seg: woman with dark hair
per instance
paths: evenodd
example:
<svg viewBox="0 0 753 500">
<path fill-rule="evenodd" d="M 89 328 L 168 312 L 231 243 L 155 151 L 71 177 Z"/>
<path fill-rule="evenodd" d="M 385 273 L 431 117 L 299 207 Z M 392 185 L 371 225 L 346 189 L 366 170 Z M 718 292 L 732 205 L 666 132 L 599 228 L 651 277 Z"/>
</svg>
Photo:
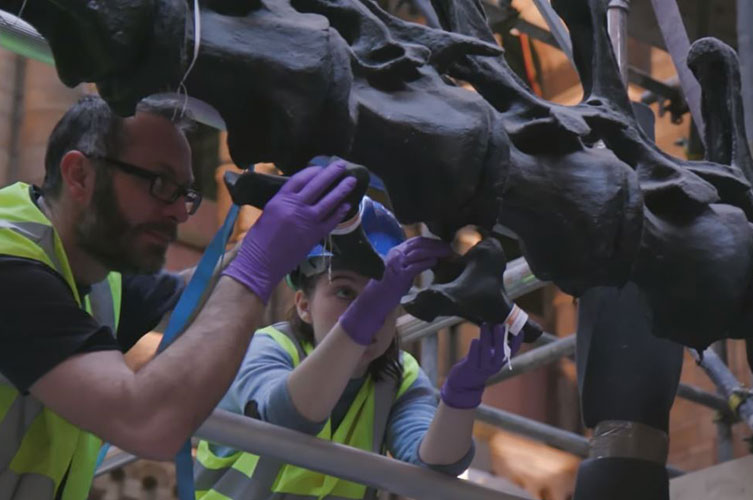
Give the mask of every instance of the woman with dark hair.
<svg viewBox="0 0 753 500">
<path fill-rule="evenodd" d="M 439 240 L 418 237 L 407 240 L 394 216 L 381 205 L 365 197 L 359 214 L 366 237 L 386 262 L 382 280 L 368 279 L 363 268 L 364 259 L 357 255 L 338 255 L 317 245 L 289 277 L 289 283 L 296 289 L 295 302 L 288 321 L 257 330 L 233 385 L 219 407 L 336 442 L 379 453 L 389 452 L 393 457 L 456 476 L 469 466 L 474 450 L 472 441 L 473 409 L 480 403 L 486 379 L 501 369 L 505 362 L 503 327 L 482 326 L 480 339 L 473 340 L 468 356 L 452 368 L 441 391 L 442 399 L 438 406 L 433 387 L 412 356 L 399 350 L 396 323 L 401 297 L 407 293 L 416 276 L 452 254 L 449 245 Z M 196 486 L 198 499 L 348 499 L 375 498 L 375 492 L 367 486 L 201 441 L 197 455 Z"/>
</svg>

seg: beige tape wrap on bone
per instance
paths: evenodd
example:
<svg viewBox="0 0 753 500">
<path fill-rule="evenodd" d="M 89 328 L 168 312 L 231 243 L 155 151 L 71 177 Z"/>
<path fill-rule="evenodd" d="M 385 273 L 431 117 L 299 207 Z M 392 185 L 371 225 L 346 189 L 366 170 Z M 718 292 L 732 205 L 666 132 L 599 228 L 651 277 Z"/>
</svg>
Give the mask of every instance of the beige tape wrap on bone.
<svg viewBox="0 0 753 500">
<path fill-rule="evenodd" d="M 656 463 L 665 464 L 668 456 L 668 437 L 665 432 L 641 423 L 626 421 L 611 420 L 600 422 L 594 430 L 594 434 L 591 440 L 589 458 L 619 457 L 640 459 Z"/>
</svg>

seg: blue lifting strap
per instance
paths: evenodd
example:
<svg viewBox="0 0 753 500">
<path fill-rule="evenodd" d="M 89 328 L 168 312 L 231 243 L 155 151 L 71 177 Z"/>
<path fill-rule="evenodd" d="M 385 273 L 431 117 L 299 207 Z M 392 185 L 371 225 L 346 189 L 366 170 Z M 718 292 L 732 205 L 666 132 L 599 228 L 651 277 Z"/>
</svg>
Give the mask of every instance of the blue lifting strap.
<svg viewBox="0 0 753 500">
<path fill-rule="evenodd" d="M 158 349 L 158 354 L 174 341 L 185 328 L 190 317 L 198 306 L 202 296 L 208 285 L 216 265 L 222 255 L 234 225 L 239 209 L 238 205 L 233 205 L 230 209 L 223 225 L 214 237 L 201 259 L 189 283 L 183 292 L 173 312 Z M 193 477 L 193 466 L 191 452 L 191 443 L 189 438 L 182 447 L 175 459 L 178 496 L 179 500 L 195 500 L 195 493 Z"/>
</svg>

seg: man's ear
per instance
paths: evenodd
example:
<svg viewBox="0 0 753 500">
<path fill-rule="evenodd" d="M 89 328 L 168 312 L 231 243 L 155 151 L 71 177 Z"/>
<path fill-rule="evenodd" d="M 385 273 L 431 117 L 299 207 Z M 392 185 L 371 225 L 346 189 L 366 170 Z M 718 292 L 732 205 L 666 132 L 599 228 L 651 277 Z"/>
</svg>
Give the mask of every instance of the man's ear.
<svg viewBox="0 0 753 500">
<path fill-rule="evenodd" d="M 60 165 L 61 176 L 64 184 L 64 189 L 73 200 L 81 205 L 87 206 L 91 200 L 94 192 L 96 176 L 96 172 L 90 159 L 78 150 L 70 150 L 61 158 Z"/>
<path fill-rule="evenodd" d="M 297 290 L 294 296 L 294 300 L 297 311 L 298 316 L 306 323 L 311 324 L 312 322 L 311 314 L 310 309 L 310 302 L 306 295 L 301 290 Z"/>
</svg>

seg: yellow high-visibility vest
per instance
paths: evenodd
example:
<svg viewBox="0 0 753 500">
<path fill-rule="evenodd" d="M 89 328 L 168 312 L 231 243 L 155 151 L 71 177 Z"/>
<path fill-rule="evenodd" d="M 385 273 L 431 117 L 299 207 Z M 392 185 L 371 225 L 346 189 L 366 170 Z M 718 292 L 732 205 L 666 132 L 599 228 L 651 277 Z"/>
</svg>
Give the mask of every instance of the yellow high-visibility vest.
<svg viewBox="0 0 753 500">
<path fill-rule="evenodd" d="M 270 500 L 325 499 L 330 500 L 375 498 L 374 490 L 363 485 L 281 462 L 273 459 L 239 451 L 224 458 L 214 454 L 208 442 L 201 441 L 197 450 L 195 472 L 197 500 Z M 369 375 L 357 394 L 339 426 L 333 430 L 329 419 L 318 435 L 319 438 L 377 453 L 383 452 L 383 440 L 392 403 L 412 385 L 418 376 L 419 364 L 409 353 L 402 352 L 403 377 L 397 389 L 393 380 L 385 380 L 375 383 Z M 258 331 L 254 335 L 267 335 L 276 341 L 290 356 L 295 368 L 313 349 L 312 345 L 299 343 L 286 323 L 279 323 Z"/>
<path fill-rule="evenodd" d="M 0 498 L 12 500 L 53 500 L 65 477 L 65 484 L 61 496 L 62 500 L 85 500 L 88 495 L 101 442 L 99 438 L 78 428 L 46 407 L 32 395 L 23 395 L 0 373 Z M 20 257 L 37 261 L 51 268 L 64 279 L 77 303 L 104 325 L 116 332 L 119 318 L 122 291 L 120 274 L 112 272 L 101 282 L 92 286 L 92 292 L 81 300 L 61 241 L 53 226 L 31 199 L 30 185 L 17 183 L 0 190 L 0 255 Z"/>
</svg>

